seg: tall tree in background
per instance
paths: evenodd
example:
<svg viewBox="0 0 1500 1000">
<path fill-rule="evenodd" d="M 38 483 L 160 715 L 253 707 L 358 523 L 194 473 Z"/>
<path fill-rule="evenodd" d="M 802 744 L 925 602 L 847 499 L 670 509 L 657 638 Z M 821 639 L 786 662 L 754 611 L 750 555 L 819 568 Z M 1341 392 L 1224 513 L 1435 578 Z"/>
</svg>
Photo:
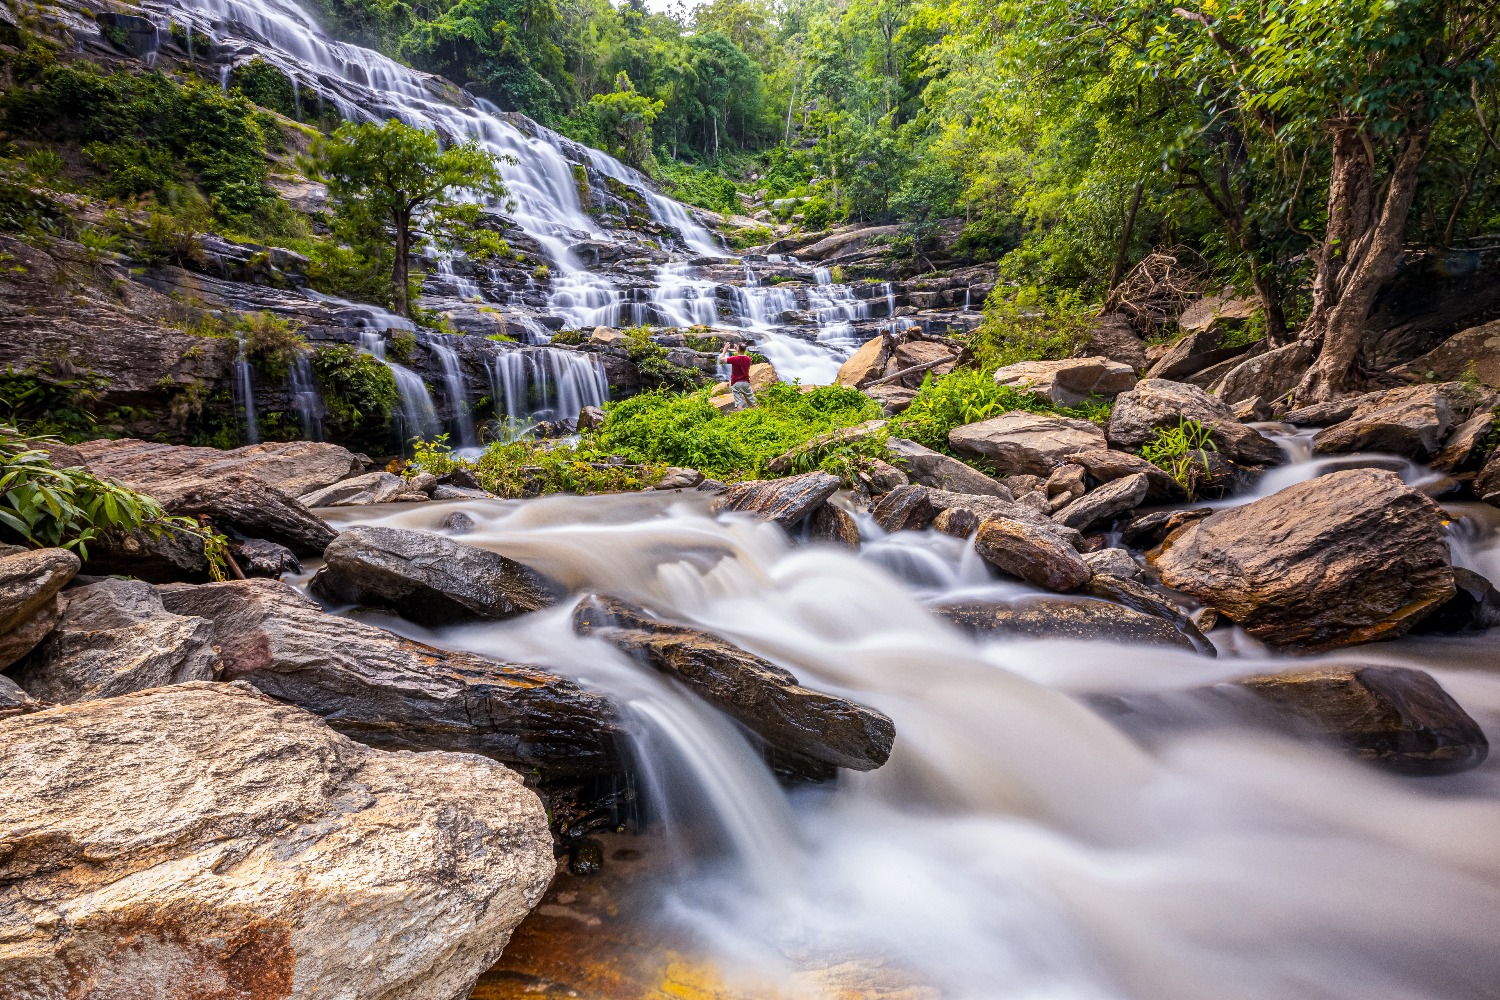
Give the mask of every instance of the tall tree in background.
<svg viewBox="0 0 1500 1000">
<path fill-rule="evenodd" d="M 408 261 L 417 229 L 439 239 L 471 221 L 462 213 L 451 213 L 464 196 L 503 198 L 506 192 L 498 160 L 471 140 L 443 148 L 437 136 L 394 119 L 384 123 L 344 123 L 327 139 L 318 143 L 305 164 L 309 173 L 327 183 L 330 197 L 348 232 L 364 232 L 366 240 L 375 239 L 388 225 L 394 234 L 391 286 L 392 309 L 402 316 L 410 315 Z"/>
</svg>

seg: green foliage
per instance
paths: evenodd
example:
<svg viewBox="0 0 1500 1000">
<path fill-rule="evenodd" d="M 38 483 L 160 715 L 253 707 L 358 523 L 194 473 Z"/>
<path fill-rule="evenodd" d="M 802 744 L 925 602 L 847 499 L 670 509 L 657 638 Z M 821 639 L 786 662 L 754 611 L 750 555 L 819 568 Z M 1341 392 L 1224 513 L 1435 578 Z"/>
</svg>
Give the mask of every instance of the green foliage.
<svg viewBox="0 0 1500 1000">
<path fill-rule="evenodd" d="M 197 536 L 203 545 L 213 577 L 223 581 L 228 542 L 191 518 L 168 515 L 154 499 L 98 476 L 81 467 L 55 468 L 46 450 L 47 439 L 25 441 L 16 428 L 0 425 L 0 538 L 36 547 L 58 547 L 76 550 L 81 559 L 88 560 L 88 544 L 106 535 L 122 535 L 140 531 L 156 538 L 167 532 Z"/>
<path fill-rule="evenodd" d="M 964 368 L 935 379 L 929 373 L 911 404 L 889 425 L 893 434 L 913 440 L 930 448 L 951 454 L 947 436 L 953 428 L 1013 411 L 1056 414 L 1099 421 L 1107 419 L 1110 405 L 1106 402 L 1087 403 L 1075 408 L 1056 407 L 1043 398 L 1008 387 L 996 386 L 992 369 Z"/>
<path fill-rule="evenodd" d="M 776 238 L 774 233 L 769 227 L 759 226 L 734 230 L 729 239 L 730 246 L 734 249 L 745 249 L 769 244 Z"/>
<path fill-rule="evenodd" d="M 444 435 L 432 442 L 419 442 L 415 445 L 412 466 L 440 475 L 460 467 L 469 469 L 486 491 L 505 498 L 521 498 L 553 493 L 591 494 L 640 490 L 661 478 L 665 467 L 659 463 L 619 464 L 586 439 L 576 445 L 525 440 L 492 443 L 475 462 L 454 457 Z"/>
<path fill-rule="evenodd" d="M 107 379 L 90 371 L 80 371 L 70 362 L 49 366 L 34 365 L 19 369 L 9 364 L 0 373 L 0 418 L 7 424 L 22 428 L 30 434 L 59 436 L 71 441 L 97 436 L 92 406 L 108 383 Z"/>
<path fill-rule="evenodd" d="M 658 158 L 654 175 L 663 182 L 667 192 L 678 201 L 727 215 L 741 212 L 736 185 L 718 172 L 675 160 Z"/>
<path fill-rule="evenodd" d="M 285 380 L 296 357 L 308 348 L 304 337 L 300 334 L 296 323 L 263 311 L 242 315 L 237 322 L 237 330 L 243 333 L 247 342 L 247 352 L 252 361 L 273 380 Z"/>
<path fill-rule="evenodd" d="M 1140 450 L 1141 457 L 1167 472 L 1183 487 L 1191 500 L 1213 477 L 1208 452 L 1217 450 L 1211 431 L 1195 419 L 1181 417 L 1177 426 L 1158 428 Z"/>
<path fill-rule="evenodd" d="M 88 63 L 47 66 L 29 86 L 13 88 L 0 99 L 4 128 L 14 135 L 79 142 L 87 159 L 100 171 L 99 193 L 120 197 L 149 194 L 170 205 L 181 200 L 186 186 L 194 184 L 202 188 L 217 218 L 226 219 L 255 215 L 274 197 L 265 186 L 267 141 L 254 107 L 239 95 L 225 96 L 218 88 L 189 78 L 181 83 L 158 72 L 134 75 L 121 70 L 105 76 Z"/>
<path fill-rule="evenodd" d="M 635 364 L 644 384 L 649 387 L 682 391 L 694 389 L 701 383 L 702 377 L 696 369 L 681 367 L 668 360 L 668 353 L 666 348 L 650 340 L 651 330 L 647 325 L 622 331 L 628 336 L 625 345 L 629 360 Z"/>
<path fill-rule="evenodd" d="M 605 140 L 606 149 L 632 167 L 649 173 L 652 166 L 652 124 L 665 106 L 663 102 L 638 94 L 627 73 L 622 71 L 617 75 L 615 92 L 594 95 L 589 102 L 588 111 L 595 124 L 595 133 Z"/>
<path fill-rule="evenodd" d="M 385 444 L 390 416 L 399 396 L 394 376 L 388 367 L 372 356 L 361 353 L 346 345 L 319 346 L 312 353 L 311 363 L 328 411 L 325 423 L 331 437 L 354 447 L 369 447 L 378 452 Z"/>
<path fill-rule="evenodd" d="M 231 89 L 253 103 L 292 118 L 299 117 L 295 91 L 291 80 L 277 68 L 259 57 L 236 67 L 231 73 L 229 80 Z"/>
<path fill-rule="evenodd" d="M 1027 360 L 1054 360 L 1072 356 L 1085 343 L 1092 328 L 1096 308 L 1081 301 L 1079 295 L 1063 292 L 1051 296 L 1031 287 L 1010 297 L 991 293 L 985 304 L 985 322 L 970 339 L 970 347 L 979 365 L 989 370 Z"/>
<path fill-rule="evenodd" d="M 606 406 L 607 419 L 599 435 L 599 447 L 632 460 L 696 468 L 709 476 L 730 481 L 766 477 L 769 461 L 818 435 L 880 417 L 880 406 L 857 390 L 836 386 L 822 387 L 806 392 L 785 383 L 776 383 L 757 393 L 757 408 L 721 414 L 709 404 L 706 389 L 685 396 L 662 392 L 647 393 Z"/>
</svg>

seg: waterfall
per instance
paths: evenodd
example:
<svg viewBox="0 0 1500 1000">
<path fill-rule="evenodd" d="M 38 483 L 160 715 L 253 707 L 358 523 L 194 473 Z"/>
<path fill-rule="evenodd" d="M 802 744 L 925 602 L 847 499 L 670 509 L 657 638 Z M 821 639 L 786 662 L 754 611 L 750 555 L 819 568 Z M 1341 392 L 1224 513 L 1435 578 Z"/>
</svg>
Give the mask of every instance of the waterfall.
<svg viewBox="0 0 1500 1000">
<path fill-rule="evenodd" d="M 304 440 L 323 441 L 323 419 L 326 414 L 326 406 L 315 380 L 309 352 L 303 350 L 298 352 L 289 369 L 289 394 L 294 411 L 298 414 Z"/>
<path fill-rule="evenodd" d="M 695 276 L 693 265 L 673 261 L 659 268 L 656 275 L 656 287 L 652 290 L 651 304 L 658 320 L 666 326 L 685 327 L 717 324 L 719 320 L 718 285 L 713 281 Z"/>
<path fill-rule="evenodd" d="M 399 398 L 398 431 L 403 445 L 415 437 L 429 440 L 441 432 L 441 424 L 430 394 L 423 380 L 415 373 L 401 365 L 387 360 L 385 341 L 382 332 L 364 329 L 360 334 L 361 349 L 384 363 L 391 371 L 395 379 Z"/>
<path fill-rule="evenodd" d="M 443 384 L 448 403 L 454 414 L 453 422 L 455 447 L 466 448 L 477 446 L 478 440 L 471 412 L 466 382 L 458 354 L 453 348 L 442 342 L 443 335 L 423 335 L 422 342 L 438 360 L 443 374 Z"/>
<path fill-rule="evenodd" d="M 723 245 L 699 223 L 692 216 L 682 204 L 656 193 L 642 175 L 627 165 L 597 150 L 590 149 L 588 153 L 591 164 L 602 173 L 639 192 L 646 202 L 653 220 L 676 229 L 690 248 L 702 254 L 713 256 L 723 255 Z"/>
<path fill-rule="evenodd" d="M 253 366 L 248 358 L 246 336 L 244 330 L 236 330 L 238 349 L 234 365 L 234 378 L 232 394 L 236 410 L 240 415 L 244 439 L 247 444 L 259 443 L 258 423 L 254 396 L 253 375 Z"/>
<path fill-rule="evenodd" d="M 478 285 L 472 280 L 457 274 L 454 269 L 451 257 L 444 255 L 436 255 L 433 259 L 437 274 L 437 283 L 454 296 L 464 300 L 483 300 L 484 296 Z"/>
<path fill-rule="evenodd" d="M 490 365 L 492 397 L 495 401 L 497 417 L 513 428 L 523 428 L 539 420 L 572 421 L 584 406 L 601 406 L 608 399 L 608 380 L 603 366 L 594 355 L 554 348 L 500 350 L 492 359 Z"/>
</svg>

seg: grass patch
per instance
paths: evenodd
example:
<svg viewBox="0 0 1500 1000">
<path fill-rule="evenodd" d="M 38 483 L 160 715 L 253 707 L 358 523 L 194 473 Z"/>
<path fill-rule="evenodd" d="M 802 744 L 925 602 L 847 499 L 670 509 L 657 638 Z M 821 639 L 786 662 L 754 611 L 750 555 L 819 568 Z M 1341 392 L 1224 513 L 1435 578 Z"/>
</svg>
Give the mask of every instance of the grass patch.
<svg viewBox="0 0 1500 1000">
<path fill-rule="evenodd" d="M 1076 407 L 1058 407 L 1039 396 L 995 384 L 992 369 L 961 369 L 935 379 L 929 373 L 911 404 L 891 425 L 891 432 L 938 451 L 951 454 L 947 435 L 955 427 L 983 420 L 1016 410 L 1103 422 L 1108 419 L 1112 403 L 1107 400 L 1090 400 Z"/>
</svg>

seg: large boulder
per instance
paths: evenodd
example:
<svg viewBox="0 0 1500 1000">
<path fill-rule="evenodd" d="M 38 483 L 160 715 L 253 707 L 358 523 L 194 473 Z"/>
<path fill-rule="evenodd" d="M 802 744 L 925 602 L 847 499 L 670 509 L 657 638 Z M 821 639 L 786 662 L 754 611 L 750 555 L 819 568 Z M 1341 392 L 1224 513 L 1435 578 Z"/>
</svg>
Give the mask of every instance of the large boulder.
<svg viewBox="0 0 1500 1000">
<path fill-rule="evenodd" d="M 428 626 L 475 619 L 495 620 L 513 617 L 552 605 L 557 587 L 534 570 L 502 555 L 434 533 L 387 527 L 357 526 L 340 533 L 324 553 L 324 564 L 311 581 L 310 590 L 331 602 L 389 608 L 404 617 Z"/>
<path fill-rule="evenodd" d="M 78 573 L 81 563 L 72 551 L 56 548 L 29 550 L 6 546 L 6 554 L 0 555 L 0 669 L 10 666 L 33 649 L 55 625 L 62 613 L 57 594 Z"/>
<path fill-rule="evenodd" d="M 1244 354 L 1251 348 L 1246 344 L 1229 347 L 1221 347 L 1222 333 L 1216 329 L 1206 329 L 1188 333 L 1174 344 L 1150 366 L 1145 378 L 1181 380 Z"/>
<path fill-rule="evenodd" d="M 1480 727 L 1427 672 L 1403 667 L 1328 664 L 1289 673 L 1242 678 L 1234 683 L 1253 692 L 1275 711 L 1306 730 L 1331 739 L 1344 746 L 1360 758 L 1401 773 L 1425 775 L 1452 773 L 1476 766 L 1486 759 L 1489 745 Z"/>
<path fill-rule="evenodd" d="M 512 930 L 538 901 L 556 869 L 545 809 L 514 772 L 475 755 L 382 753 L 349 741 L 301 710 L 276 703 L 244 684 L 192 683 L 11 718 L 0 729 L 0 746 L 9 779 L 0 786 L 0 841 L 6 845 L 5 877 L 0 888 L 0 995 L 19 998 L 251 998 L 332 997 L 369 1000 L 403 997 L 460 1000 L 501 953 Z"/>
<path fill-rule="evenodd" d="M 1012 411 L 989 419 L 953 428 L 949 434 L 949 442 L 956 450 L 988 459 L 1003 475 L 1028 474 L 1046 477 L 1072 453 L 1108 447 L 1104 433 L 1090 421 L 1029 413 L 1024 411 Z"/>
<path fill-rule="evenodd" d="M 336 531 L 292 496 L 249 475 L 230 474 L 210 479 L 190 478 L 159 482 L 152 486 L 152 494 L 169 514 L 194 517 L 218 530 L 277 543 L 302 556 L 317 556 L 334 538 Z"/>
<path fill-rule="evenodd" d="M 955 493 L 915 484 L 895 488 L 881 498 L 871 511 L 873 519 L 884 531 L 919 530 L 937 526 L 937 519 L 943 514 L 960 510 L 972 515 L 974 525 L 989 517 L 1006 517 L 1029 522 L 1060 536 L 1075 547 L 1082 544 L 1081 536 L 1075 531 L 1052 522 L 1042 508 L 989 495 Z"/>
<path fill-rule="evenodd" d="M 803 687 L 791 672 L 705 631 L 661 622 L 640 609 L 609 597 L 592 597 L 581 602 L 574 614 L 575 630 L 582 635 L 596 635 L 672 677 L 761 737 L 777 755 L 863 771 L 879 768 L 889 756 L 896 731 L 889 717 L 846 700 Z"/>
<path fill-rule="evenodd" d="M 1188 333 L 1237 329 L 1247 324 L 1260 308 L 1259 299 L 1249 297 L 1237 297 L 1231 294 L 1205 296 L 1188 305 L 1178 318 L 1178 327 Z"/>
<path fill-rule="evenodd" d="M 1036 394 L 1059 406 L 1075 406 L 1092 396 L 1113 397 L 1133 387 L 1137 379 L 1132 366 L 1101 356 L 1048 361 L 1026 361 L 999 368 L 993 376 L 997 386 L 1014 388 Z"/>
<path fill-rule="evenodd" d="M 1309 650 L 1325 649 L 1400 636 L 1454 594 L 1454 576 L 1443 531 L 1444 514 L 1432 500 L 1405 485 L 1395 474 L 1381 470 L 1353 468 L 1291 486 L 1271 496 L 1191 522 L 1167 538 L 1152 559 L 1163 583 L 1211 606 L 1268 644 Z"/>
<path fill-rule="evenodd" d="M 250 476 L 293 497 L 330 485 L 360 471 L 363 465 L 349 450 L 334 444 L 304 441 L 263 443 L 224 451 L 214 448 L 178 446 L 131 439 L 99 439 L 73 446 L 72 450 L 91 471 L 113 478 L 132 488 L 152 495 L 154 485 L 187 479 L 215 479 L 233 475 Z"/>
<path fill-rule="evenodd" d="M 774 522 L 789 530 L 795 527 L 837 491 L 840 485 L 839 477 L 820 471 L 780 479 L 760 481 L 748 481 L 736 484 L 723 493 L 717 503 L 717 510 L 750 513 L 762 520 Z"/>
<path fill-rule="evenodd" d="M 1446 443 L 1432 461 L 1434 468 L 1449 474 L 1476 471 L 1483 463 L 1497 422 L 1495 412 L 1487 408 L 1482 408 L 1454 430 Z"/>
<path fill-rule="evenodd" d="M 1168 621 L 1108 601 L 1083 598 L 1033 597 L 1011 603 L 980 601 L 966 601 L 936 606 L 933 611 L 965 631 L 982 638 L 1097 640 L 1134 644 L 1160 645 L 1195 651 L 1194 643 Z"/>
<path fill-rule="evenodd" d="M 219 670 L 212 623 L 202 618 L 182 616 L 166 612 L 156 588 L 140 580 L 107 579 L 63 592 L 64 612 L 56 627 L 27 658 L 11 670 L 13 678 L 31 695 L 47 702 L 63 704 L 101 699 L 183 682 L 214 680 Z"/>
<path fill-rule="evenodd" d="M 1299 384 L 1312 360 L 1313 353 L 1306 345 L 1296 342 L 1248 358 L 1231 367 L 1212 387 L 1213 395 L 1230 405 L 1254 398 L 1270 401 L 1284 398 Z"/>
<path fill-rule="evenodd" d="M 1068 462 L 1082 467 L 1090 477 L 1101 483 L 1107 483 L 1139 474 L 1146 476 L 1148 488 L 1147 500 L 1154 502 L 1178 502 L 1187 498 L 1186 492 L 1180 484 L 1161 468 L 1132 453 L 1111 449 L 1098 449 L 1067 455 Z"/>
<path fill-rule="evenodd" d="M 1063 507 L 1053 515 L 1053 519 L 1059 524 L 1082 531 L 1134 508 L 1145 502 L 1149 489 L 1149 478 L 1141 472 L 1121 479 L 1114 480 L 1082 496 Z"/>
<path fill-rule="evenodd" d="M 835 379 L 837 385 L 860 388 L 883 377 L 888 363 L 892 357 L 893 349 L 889 337 L 883 334 L 866 342 L 841 365 Z"/>
<path fill-rule="evenodd" d="M 429 499 L 426 495 L 412 489 L 406 480 L 392 473 L 377 471 L 343 480 L 301 495 L 298 499 L 306 507 L 354 506 L 394 502 L 419 501 Z"/>
<path fill-rule="evenodd" d="M 947 344 L 918 339 L 908 341 L 897 346 L 891 360 L 887 363 L 887 378 L 901 373 L 900 383 L 908 389 L 919 389 L 929 372 L 936 378 L 952 372 L 958 359 L 957 349 Z"/>
<path fill-rule="evenodd" d="M 890 438 L 887 443 L 888 452 L 903 465 L 911 481 L 918 484 L 956 493 L 993 496 L 1005 500 L 1014 500 L 1011 492 L 1002 482 L 982 473 L 960 460 L 928 448 L 916 442 L 901 438 Z"/>
<path fill-rule="evenodd" d="M 1121 313 L 1109 313 L 1094 320 L 1080 353 L 1090 356 L 1102 356 L 1112 361 L 1126 365 L 1136 373 L 1146 368 L 1146 346 L 1127 316 Z"/>
<path fill-rule="evenodd" d="M 1278 464 L 1285 459 L 1278 446 L 1255 430 L 1239 422 L 1226 404 L 1194 386 L 1160 379 L 1144 379 L 1132 390 L 1117 397 L 1108 426 L 1109 443 L 1121 448 L 1138 449 L 1149 441 L 1158 429 L 1177 426 L 1183 419 L 1194 419 L 1210 431 L 1220 451 L 1234 461 L 1253 465 Z"/>
<path fill-rule="evenodd" d="M 1453 423 L 1453 409 L 1444 387 L 1436 385 L 1417 385 L 1390 390 L 1358 406 L 1349 418 L 1319 432 L 1313 439 L 1313 451 L 1322 454 L 1373 452 L 1397 454 L 1423 462 L 1437 454 Z"/>
<path fill-rule="evenodd" d="M 345 735 L 384 749 L 477 752 L 543 775 L 601 774 L 618 769 L 616 716 L 604 698 L 538 666 L 504 662 L 470 653 L 440 650 L 343 617 L 328 614 L 284 584 L 266 579 L 194 586 L 161 587 L 164 606 L 173 613 L 207 618 L 214 623 L 225 680 L 246 680 L 265 693 L 313 712 Z"/>
<path fill-rule="evenodd" d="M 1457 380 L 1472 371 L 1485 385 L 1500 389 L 1500 319 L 1455 334 L 1416 359 L 1396 370 L 1419 378 Z"/>
<path fill-rule="evenodd" d="M 1054 592 L 1068 592 L 1076 590 L 1089 582 L 1092 572 L 1075 548 L 1055 526 L 1040 524 L 1011 517 L 998 516 L 986 519 L 979 525 L 974 544 L 976 552 L 986 561 L 1005 574 Z"/>
</svg>

